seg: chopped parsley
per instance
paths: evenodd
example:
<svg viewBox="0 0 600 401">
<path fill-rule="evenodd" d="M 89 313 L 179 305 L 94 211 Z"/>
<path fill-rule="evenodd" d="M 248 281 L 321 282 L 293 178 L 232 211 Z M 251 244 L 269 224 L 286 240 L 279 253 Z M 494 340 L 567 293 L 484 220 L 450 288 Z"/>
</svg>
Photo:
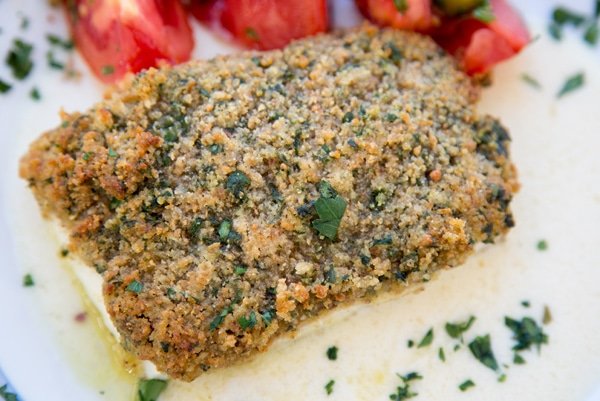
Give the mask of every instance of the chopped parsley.
<svg viewBox="0 0 600 401">
<path fill-rule="evenodd" d="M 536 89 L 541 89 L 541 84 L 534 78 L 530 75 L 526 73 L 524 73 L 521 75 L 521 79 L 530 86 Z"/>
<path fill-rule="evenodd" d="M 245 32 L 246 37 L 250 40 L 255 42 L 259 41 L 259 36 L 257 32 L 254 28 L 250 27 L 246 27 Z"/>
<path fill-rule="evenodd" d="M 315 201 L 314 206 L 319 218 L 313 221 L 312 225 L 319 233 L 319 234 L 332 240 L 336 238 L 341 221 L 346 209 L 347 203 L 331 186 L 327 181 L 321 181 L 319 187 L 320 197 Z"/>
<path fill-rule="evenodd" d="M 29 274 L 24 275 L 23 280 L 23 286 L 26 287 L 31 287 L 35 285 L 35 283 L 32 275 L 28 273 Z"/>
<path fill-rule="evenodd" d="M 414 341 L 411 339 L 410 338 L 407 342 L 407 344 L 408 348 L 412 348 L 414 345 Z"/>
<path fill-rule="evenodd" d="M 420 342 L 417 347 L 418 348 L 420 348 L 428 346 L 432 343 L 434 336 L 433 328 L 430 328 Z"/>
<path fill-rule="evenodd" d="M 140 281 L 136 280 L 133 280 L 126 288 L 128 291 L 133 292 L 137 294 L 141 293 L 143 289 L 143 285 Z"/>
<path fill-rule="evenodd" d="M 414 397 L 418 395 L 418 394 L 412 391 L 410 387 L 410 382 L 416 380 L 422 379 L 422 376 L 415 372 L 411 372 L 403 376 L 396 374 L 401 379 L 402 383 L 401 385 L 397 387 L 395 393 L 389 394 L 389 399 L 395 401 L 401 401 L 409 399 Z"/>
<path fill-rule="evenodd" d="M 33 87 L 35 88 L 32 88 L 29 95 L 31 96 L 29 97 L 35 101 L 39 101 L 41 99 L 41 95 L 37 87 Z"/>
<path fill-rule="evenodd" d="M 342 123 L 347 123 L 351 122 L 354 118 L 354 116 L 353 112 L 349 111 L 350 112 L 346 112 L 342 118 Z"/>
<path fill-rule="evenodd" d="M 445 328 L 447 333 L 451 338 L 458 339 L 462 339 L 463 334 L 471 327 L 473 323 L 476 319 L 474 316 L 470 316 L 468 320 L 463 322 L 451 323 L 450 322 L 446 323 Z"/>
<path fill-rule="evenodd" d="M 237 199 L 242 199 L 246 190 L 250 185 L 250 180 L 246 174 L 239 170 L 235 170 L 228 176 L 226 184 L 226 189 L 230 191 Z"/>
<path fill-rule="evenodd" d="M 409 7 L 408 0 L 393 0 L 394 5 L 397 10 L 402 14 L 403 14 L 407 11 Z"/>
<path fill-rule="evenodd" d="M 114 158 L 118 157 L 118 155 L 116 151 L 111 148 L 109 148 L 108 152 L 108 156 Z"/>
<path fill-rule="evenodd" d="M 507 377 L 507 375 L 506 374 L 502 374 L 497 378 L 498 382 L 502 383 L 506 381 Z"/>
<path fill-rule="evenodd" d="M 262 319 L 265 324 L 265 326 L 269 326 L 275 316 L 276 316 L 276 312 L 273 310 L 266 310 L 266 311 L 261 313 L 261 315 Z"/>
<path fill-rule="evenodd" d="M 114 74 L 115 70 L 114 66 L 112 65 L 104 65 L 101 69 L 101 74 L 104 75 L 110 75 Z"/>
<path fill-rule="evenodd" d="M 560 91 L 558 92 L 557 97 L 560 98 L 567 94 L 572 92 L 582 87 L 585 82 L 585 78 L 584 73 L 580 72 L 568 78 L 563 85 Z"/>
<path fill-rule="evenodd" d="M 212 331 L 213 331 L 221 325 L 227 315 L 233 311 L 233 307 L 230 305 L 225 308 L 211 321 L 209 327 L 211 332 Z"/>
<path fill-rule="evenodd" d="M 515 351 L 529 350 L 533 344 L 535 345 L 539 352 L 542 344 L 548 344 L 548 337 L 543 331 L 542 327 L 537 324 L 531 317 L 525 317 L 519 321 L 505 316 L 505 324 L 513 333 L 513 338 L 516 343 L 512 348 Z"/>
<path fill-rule="evenodd" d="M 530 306 L 530 302 L 526 300 L 525 300 L 521 302 L 521 305 L 526 308 L 529 308 Z"/>
<path fill-rule="evenodd" d="M 555 23 L 551 23 L 548 28 L 548 32 L 552 38 L 558 41 L 562 40 L 562 30 L 561 26 Z"/>
<path fill-rule="evenodd" d="M 544 251 L 548 249 L 548 244 L 546 240 L 539 240 L 537 243 L 536 248 L 541 251 Z"/>
<path fill-rule="evenodd" d="M 335 380 L 331 379 L 333 380 L 330 380 L 326 383 L 325 388 L 326 394 L 328 395 L 332 394 L 334 385 L 335 384 Z"/>
<path fill-rule="evenodd" d="M 64 62 L 59 61 L 55 58 L 54 54 L 52 51 L 48 51 L 46 54 L 47 63 L 50 68 L 58 70 L 64 70 L 65 66 Z"/>
<path fill-rule="evenodd" d="M 548 325 L 552 320 L 552 316 L 550 310 L 548 306 L 544 306 L 544 310 L 543 315 L 542 322 L 544 325 Z"/>
<path fill-rule="evenodd" d="M 495 20 L 495 16 L 489 0 L 485 0 L 482 5 L 479 6 L 473 10 L 472 14 L 474 18 L 482 22 L 487 24 L 492 22 Z"/>
<path fill-rule="evenodd" d="M 245 274 L 247 270 L 247 268 L 243 266 L 239 265 L 235 267 L 234 272 L 236 275 L 241 276 Z"/>
<path fill-rule="evenodd" d="M 18 401 L 18 397 L 15 393 L 9 392 L 7 388 L 9 386 L 6 384 L 0 387 L 0 396 L 3 400 L 8 401 Z"/>
<path fill-rule="evenodd" d="M 229 220 L 225 220 L 220 223 L 218 230 L 218 234 L 221 241 L 225 241 L 229 238 L 231 231 L 232 226 L 232 222 Z"/>
<path fill-rule="evenodd" d="M 458 386 L 460 390 L 461 391 L 463 392 L 468 390 L 470 388 L 475 386 L 475 383 L 470 379 L 468 379 L 462 383 Z"/>
<path fill-rule="evenodd" d="M 494 355 L 493 351 L 491 347 L 491 343 L 490 334 L 483 336 L 479 336 L 469 343 L 469 348 L 474 357 L 479 360 L 482 364 L 491 369 L 497 371 L 499 367 Z"/>
<path fill-rule="evenodd" d="M 6 62 L 10 68 L 14 77 L 17 79 L 22 80 L 28 76 L 33 68 L 33 62 L 31 56 L 34 47 L 31 44 L 27 43 L 20 39 L 14 39 L 12 47 L 7 55 Z"/>
<path fill-rule="evenodd" d="M 248 317 L 244 316 L 241 316 L 238 320 L 240 327 L 244 330 L 248 329 L 252 329 L 256 324 L 257 320 L 256 319 L 256 315 L 254 311 L 251 311 Z"/>
<path fill-rule="evenodd" d="M 160 395 L 166 388 L 168 383 L 166 380 L 158 379 L 142 379 L 138 382 L 137 401 L 157 401 Z"/>
<path fill-rule="evenodd" d="M 515 353 L 513 359 L 513 363 L 519 365 L 524 364 L 526 363 L 525 359 L 520 355 L 521 354 Z"/>
<path fill-rule="evenodd" d="M 438 356 L 441 361 L 444 362 L 446 361 L 445 353 L 443 348 L 441 346 L 438 351 Z"/>
<path fill-rule="evenodd" d="M 74 44 L 72 40 L 68 39 L 63 39 L 56 35 L 52 34 L 48 34 L 47 33 L 46 38 L 51 45 L 56 46 L 68 51 L 68 50 L 72 50 L 74 48 Z"/>
<path fill-rule="evenodd" d="M 593 46 L 594 46 L 598 43 L 599 31 L 598 23 L 597 22 L 593 22 L 585 29 L 583 39 L 584 37 L 584 41 Z"/>
<path fill-rule="evenodd" d="M 560 26 L 567 25 L 572 25 L 577 27 L 584 23 L 585 19 L 585 16 L 574 12 L 564 7 L 556 7 L 552 13 L 552 19 L 554 23 Z"/>
<path fill-rule="evenodd" d="M 333 361 L 337 360 L 338 351 L 338 347 L 336 346 L 332 346 L 327 349 L 326 354 L 328 359 Z"/>
<path fill-rule="evenodd" d="M 8 83 L 1 79 L 0 80 L 0 94 L 2 94 L 6 93 L 12 89 L 12 85 L 11 85 Z"/>
</svg>

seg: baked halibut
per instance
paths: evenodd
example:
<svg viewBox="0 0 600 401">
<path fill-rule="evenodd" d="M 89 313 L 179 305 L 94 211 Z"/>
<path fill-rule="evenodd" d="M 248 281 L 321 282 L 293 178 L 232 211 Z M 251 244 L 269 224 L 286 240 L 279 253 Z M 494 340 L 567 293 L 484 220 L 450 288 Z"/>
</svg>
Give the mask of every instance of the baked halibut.
<svg viewBox="0 0 600 401">
<path fill-rule="evenodd" d="M 105 304 L 125 348 L 174 378 L 191 380 L 208 369 L 227 366 L 266 348 L 273 339 L 335 306 L 427 281 L 433 272 L 461 264 L 477 242 L 491 243 L 515 224 L 508 205 L 519 185 L 508 152 L 510 137 L 498 120 L 475 111 L 479 89 L 429 37 L 367 26 L 360 29 L 299 40 L 280 51 L 247 53 L 149 70 L 125 81 L 87 112 L 62 115 L 63 125 L 37 138 L 21 161 L 20 175 L 27 180 L 45 215 L 56 218 L 70 232 L 70 250 L 102 275 Z"/>
</svg>

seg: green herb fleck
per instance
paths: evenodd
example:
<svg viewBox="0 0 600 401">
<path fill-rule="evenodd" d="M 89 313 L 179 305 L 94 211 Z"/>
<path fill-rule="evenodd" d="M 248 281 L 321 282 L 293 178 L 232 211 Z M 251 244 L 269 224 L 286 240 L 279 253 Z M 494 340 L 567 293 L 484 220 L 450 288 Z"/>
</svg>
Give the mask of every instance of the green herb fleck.
<svg viewBox="0 0 600 401">
<path fill-rule="evenodd" d="M 244 197 L 245 190 L 249 187 L 251 182 L 247 175 L 240 171 L 237 170 L 228 175 L 226 187 L 236 198 L 241 199 Z"/>
<path fill-rule="evenodd" d="M 414 345 L 414 341 L 411 339 L 410 338 L 407 342 L 407 344 L 408 348 L 412 348 Z"/>
<path fill-rule="evenodd" d="M 89 152 L 85 152 L 82 156 L 82 158 L 84 161 L 88 161 L 90 159 L 91 153 Z"/>
<path fill-rule="evenodd" d="M 322 235 L 332 240 L 336 238 L 341 221 L 346 209 L 347 203 L 341 196 L 339 196 L 327 181 L 321 181 L 320 189 L 321 196 L 315 201 L 314 206 L 319 218 L 312 222 L 313 227 Z"/>
<path fill-rule="evenodd" d="M 230 305 L 222 310 L 211 322 L 209 326 L 210 331 L 213 331 L 221 325 L 227 315 L 233 311 L 233 307 Z"/>
<path fill-rule="evenodd" d="M 430 328 L 420 342 L 417 347 L 418 348 L 420 348 L 428 346 L 432 343 L 434 336 L 433 328 Z"/>
<path fill-rule="evenodd" d="M 469 379 L 465 381 L 458 386 L 459 388 L 462 392 L 466 391 L 470 388 L 475 386 L 475 383 L 470 379 Z"/>
<path fill-rule="evenodd" d="M 393 0 L 395 8 L 402 14 L 403 14 L 409 9 L 408 0 Z"/>
<path fill-rule="evenodd" d="M 336 346 L 332 346 L 327 349 L 326 354 L 328 359 L 333 361 L 337 360 L 338 352 L 338 347 Z"/>
<path fill-rule="evenodd" d="M 412 398 L 418 395 L 418 394 L 412 391 L 410 387 L 410 382 L 416 380 L 422 379 L 422 376 L 415 372 L 411 372 L 403 376 L 396 374 L 402 380 L 402 384 L 396 388 L 396 392 L 389 395 L 390 400 L 397 401 L 401 401 Z"/>
<path fill-rule="evenodd" d="M 460 338 L 462 342 L 462 336 L 472 325 L 476 319 L 474 316 L 470 316 L 468 320 L 464 322 L 452 323 L 446 323 L 445 328 L 448 335 L 452 338 L 456 339 Z"/>
<path fill-rule="evenodd" d="M 541 84 L 534 78 L 526 73 L 524 73 L 521 75 L 521 79 L 530 86 L 536 89 L 541 89 Z"/>
<path fill-rule="evenodd" d="M 35 285 L 35 283 L 32 275 L 28 273 L 29 274 L 25 274 L 23 278 L 23 286 L 26 287 L 31 287 Z"/>
<path fill-rule="evenodd" d="M 529 317 L 525 317 L 519 321 L 505 316 L 505 325 L 513 331 L 513 338 L 516 342 L 512 349 L 516 351 L 530 349 L 532 345 L 536 346 L 539 352 L 541 345 L 548 343 L 548 337 L 533 319 Z"/>
<path fill-rule="evenodd" d="M 567 94 L 576 90 L 582 87 L 585 82 L 585 78 L 584 73 L 577 73 L 567 79 L 560 91 L 558 92 L 557 97 L 560 98 Z"/>
<path fill-rule="evenodd" d="M 6 93 L 12 89 L 12 85 L 11 85 L 8 83 L 1 79 L 0 80 L 0 94 L 2 94 Z"/>
<path fill-rule="evenodd" d="M 398 118 L 398 116 L 392 113 L 387 113 L 385 117 L 386 121 L 389 122 L 393 122 L 397 120 Z"/>
<path fill-rule="evenodd" d="M 599 29 L 598 24 L 597 22 L 593 22 L 588 26 L 584 32 L 584 36 L 583 37 L 585 42 L 586 42 L 590 45 L 594 46 L 597 44 L 599 35 Z"/>
<path fill-rule="evenodd" d="M 524 364 L 526 363 L 525 359 L 520 355 L 521 354 L 515 353 L 513 359 L 513 363 L 519 365 Z"/>
<path fill-rule="evenodd" d="M 7 391 L 7 384 L 6 384 L 1 387 L 0 388 L 0 396 L 3 400 L 8 401 L 19 401 L 17 395 L 13 393 Z"/>
<path fill-rule="evenodd" d="M 259 41 L 259 36 L 257 32 L 254 28 L 250 27 L 247 27 L 245 30 L 245 34 L 248 39 L 255 42 Z"/>
<path fill-rule="evenodd" d="M 488 335 L 476 337 L 473 341 L 468 344 L 469 348 L 474 357 L 479 360 L 482 364 L 491 369 L 497 371 L 499 367 L 491 347 L 491 341 L 489 333 Z"/>
<path fill-rule="evenodd" d="M 486 0 L 483 4 L 474 9 L 472 14 L 474 18 L 482 22 L 487 24 L 493 22 L 496 18 L 495 16 L 489 0 Z"/>
<path fill-rule="evenodd" d="M 141 293 L 143 289 L 143 285 L 140 281 L 136 280 L 133 280 L 126 288 L 128 291 L 133 292 L 137 294 Z"/>
<path fill-rule="evenodd" d="M 444 362 L 446 361 L 445 353 L 443 348 L 441 346 L 438 351 L 438 356 L 441 361 Z"/>
<path fill-rule="evenodd" d="M 544 310 L 543 315 L 542 322 L 544 325 L 548 325 L 552 321 L 552 317 L 551 312 L 548 306 L 544 306 Z"/>
<path fill-rule="evenodd" d="M 548 249 L 548 242 L 544 239 L 540 240 L 539 240 L 536 246 L 538 250 L 539 251 L 546 251 L 544 250 Z"/>
<path fill-rule="evenodd" d="M 116 151 L 111 148 L 109 148 L 108 152 L 108 156 L 114 158 L 118 157 L 118 155 Z"/>
<path fill-rule="evenodd" d="M 326 394 L 328 395 L 332 394 L 334 385 L 335 384 L 335 380 L 331 379 L 333 380 L 330 380 L 326 383 L 325 388 Z"/>
<path fill-rule="evenodd" d="M 22 80 L 26 78 L 30 73 L 33 67 L 33 62 L 31 58 L 31 54 L 33 50 L 33 46 L 31 44 L 27 43 L 20 39 L 14 39 L 12 47 L 7 55 L 6 62 L 10 68 L 14 77 L 17 79 Z"/>
<path fill-rule="evenodd" d="M 234 272 L 235 274 L 240 276 L 245 274 L 247 270 L 248 269 L 242 266 L 239 265 L 235 267 Z"/>
<path fill-rule="evenodd" d="M 562 39 L 562 30 L 561 26 L 555 23 L 551 23 L 548 28 L 548 32 L 551 37 L 557 41 L 563 40 Z"/>
<path fill-rule="evenodd" d="M 62 257 L 67 257 L 69 254 L 69 250 L 65 248 L 62 248 L 60 251 L 61 258 Z"/>
<path fill-rule="evenodd" d="M 28 17 L 24 15 L 21 15 L 20 29 L 22 30 L 26 30 L 29 27 L 30 21 Z"/>
<path fill-rule="evenodd" d="M 507 377 L 507 375 L 506 374 L 502 374 L 497 378 L 498 382 L 502 383 L 506 381 Z"/>
<path fill-rule="evenodd" d="M 342 119 L 342 123 L 347 123 L 351 122 L 354 118 L 354 116 L 353 112 L 350 111 L 345 113 Z"/>
<path fill-rule="evenodd" d="M 577 27 L 584 23 L 585 19 L 584 16 L 567 9 L 564 7 L 558 7 L 554 9 L 552 15 L 552 19 L 554 23 L 561 26 L 570 24 Z"/>
<path fill-rule="evenodd" d="M 59 61 L 55 58 L 54 54 L 51 50 L 46 53 L 46 57 L 48 64 L 48 66 L 53 69 L 60 70 L 64 70 L 65 66 L 64 62 Z"/>
<path fill-rule="evenodd" d="M 166 388 L 168 383 L 166 380 L 158 379 L 141 379 L 138 383 L 138 391 L 137 393 L 138 397 L 137 401 L 157 401 L 160 395 Z"/>
<path fill-rule="evenodd" d="M 38 89 L 38 88 L 35 87 L 31 89 L 30 94 L 29 94 L 31 99 L 35 101 L 39 101 L 41 99 L 41 95 Z"/>
<path fill-rule="evenodd" d="M 101 68 L 101 74 L 104 75 L 110 75 L 114 74 L 115 70 L 114 66 L 112 65 L 106 65 Z"/>
<path fill-rule="evenodd" d="M 526 300 L 525 300 L 521 302 L 521 305 L 526 308 L 529 308 L 530 306 L 530 302 Z"/>
<path fill-rule="evenodd" d="M 260 314 L 262 318 L 262 319 L 265 324 L 265 326 L 269 326 L 276 314 L 274 310 L 268 310 Z"/>
<path fill-rule="evenodd" d="M 250 329 L 251 329 L 255 326 L 257 321 L 256 319 L 256 315 L 254 311 L 251 311 L 248 317 L 244 316 L 241 316 L 238 320 L 238 322 L 243 330 Z"/>
<path fill-rule="evenodd" d="M 71 50 L 74 48 L 74 44 L 72 40 L 68 39 L 63 39 L 56 35 L 52 34 L 48 34 L 47 33 L 46 38 L 51 45 L 57 46 L 62 48 L 65 50 Z"/>
<path fill-rule="evenodd" d="M 215 155 L 223 151 L 223 145 L 219 144 L 213 144 L 209 146 L 209 150 L 211 154 Z"/>
<path fill-rule="evenodd" d="M 229 220 L 225 220 L 220 223 L 218 230 L 218 234 L 221 241 L 224 241 L 228 239 L 231 232 L 232 224 L 233 223 Z"/>
</svg>

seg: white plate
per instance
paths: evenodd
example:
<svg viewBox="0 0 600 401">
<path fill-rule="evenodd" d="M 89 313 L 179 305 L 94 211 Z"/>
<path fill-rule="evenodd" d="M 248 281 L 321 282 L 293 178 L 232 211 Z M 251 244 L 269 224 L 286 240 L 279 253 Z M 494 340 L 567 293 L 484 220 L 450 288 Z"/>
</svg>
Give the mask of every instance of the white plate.
<svg viewBox="0 0 600 401">
<path fill-rule="evenodd" d="M 385 400 L 398 384 L 394 375 L 417 368 L 430 373 L 419 387 L 420 399 L 494 399 L 599 400 L 600 382 L 600 309 L 599 270 L 600 178 L 598 95 L 600 91 L 600 58 L 571 33 L 569 40 L 559 45 L 547 41 L 545 28 L 553 2 L 538 0 L 518 4 L 536 33 L 544 36 L 516 59 L 498 68 L 495 86 L 484 93 L 481 108 L 502 118 L 514 136 L 513 153 L 524 187 L 513 202 L 517 225 L 507 240 L 476 255 L 465 266 L 442 275 L 421 293 L 378 304 L 358 307 L 332 315 L 300 331 L 297 340 L 282 340 L 268 353 L 247 364 L 202 378 L 192 385 L 173 384 L 164 398 L 184 400 L 200 388 L 206 398 L 237 400 L 244 388 L 245 399 L 304 399 Z M 84 77 L 78 82 L 66 80 L 46 66 L 47 32 L 66 34 L 59 14 L 40 0 L 0 1 L 0 55 L 4 55 L 16 35 L 35 44 L 35 72 L 23 83 L 17 83 L 9 95 L 0 96 L 0 253 L 0 366 L 25 401 L 116 400 L 128 382 L 108 388 L 122 377 L 110 371 L 110 346 L 97 335 L 93 322 L 77 326 L 71 320 L 83 307 L 68 270 L 60 267 L 57 238 L 42 219 L 25 183 L 17 177 L 17 161 L 37 134 L 58 124 L 57 109 L 84 110 L 100 98 L 102 87 L 88 73 L 78 56 L 73 61 Z M 465 352 L 455 353 L 442 371 L 437 357 L 405 348 L 406 338 L 416 339 L 431 326 L 437 327 L 435 347 L 443 345 L 450 354 L 449 342 L 443 339 L 442 323 L 475 313 L 479 318 L 473 330 L 501 333 L 503 315 L 538 314 L 545 303 L 551 305 L 555 321 L 546 328 L 551 340 L 540 356 L 530 354 L 526 365 L 507 370 L 508 382 L 501 384 Z M 557 101 L 554 95 L 566 77 L 583 69 L 588 83 L 582 90 Z M 198 33 L 197 57 L 233 50 Z M 335 1 L 336 24 L 349 25 L 356 16 L 349 1 Z M 323 348 L 332 343 L 340 345 L 340 362 L 333 366 L 322 355 Z M 518 77 L 524 71 L 536 76 L 544 86 L 540 92 L 527 87 Z M 479 386 L 468 393 L 458 393 L 455 386 L 467 377 L 474 377 Z M 326 398 L 321 387 L 332 376 L 337 378 L 335 392 Z M 37 286 L 25 289 L 21 285 L 23 274 L 33 271 Z M 569 1 L 569 6 L 589 13 L 592 1 Z M 27 96 L 33 86 L 39 87 L 43 100 L 36 104 Z M 543 254 L 534 248 L 540 238 L 547 239 L 551 247 Z M 20 30 L 19 12 L 30 18 L 28 30 Z M 530 311 L 519 306 L 522 298 L 533 302 Z M 495 344 L 508 350 L 508 334 Z M 498 352 L 499 359 L 510 360 L 510 352 Z M 1 65 L 0 77 L 10 77 L 5 65 Z"/>
</svg>

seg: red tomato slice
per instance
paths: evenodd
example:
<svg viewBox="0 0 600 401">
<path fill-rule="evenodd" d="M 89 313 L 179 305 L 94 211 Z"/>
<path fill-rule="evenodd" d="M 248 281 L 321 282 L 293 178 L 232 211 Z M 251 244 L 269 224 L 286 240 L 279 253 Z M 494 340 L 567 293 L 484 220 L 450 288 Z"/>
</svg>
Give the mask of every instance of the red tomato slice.
<svg viewBox="0 0 600 401">
<path fill-rule="evenodd" d="M 471 75 L 482 74 L 490 71 L 495 65 L 516 55 L 530 40 L 530 35 L 523 21 L 517 12 L 510 6 L 506 0 L 491 0 L 490 2 L 495 18 L 491 23 L 485 23 L 470 16 L 456 19 L 444 20 L 441 25 L 432 32 L 434 39 L 447 51 L 459 57 L 466 72 Z"/>
<path fill-rule="evenodd" d="M 268 49 L 281 48 L 293 40 L 303 37 L 326 31 L 328 26 L 327 0 L 286 1 L 276 0 L 194 0 L 190 7 L 192 13 L 197 19 L 214 27 L 223 28 L 231 34 L 235 40 L 248 47 L 260 49 Z"/>
<path fill-rule="evenodd" d="M 114 82 L 129 72 L 136 72 L 156 65 L 163 60 L 170 63 L 178 63 L 188 60 L 194 45 L 192 32 L 188 22 L 186 12 L 177 0 L 63 0 L 66 7 L 66 12 L 71 32 L 78 49 L 94 73 L 104 82 Z"/>
<path fill-rule="evenodd" d="M 425 31 L 429 29 L 433 26 L 433 21 L 431 2 L 430 0 L 406 0 L 407 8 L 405 12 L 400 12 L 395 5 L 394 0 L 355 0 L 358 7 L 362 14 L 367 18 L 380 25 L 393 27 L 399 29 L 408 30 Z"/>
</svg>

